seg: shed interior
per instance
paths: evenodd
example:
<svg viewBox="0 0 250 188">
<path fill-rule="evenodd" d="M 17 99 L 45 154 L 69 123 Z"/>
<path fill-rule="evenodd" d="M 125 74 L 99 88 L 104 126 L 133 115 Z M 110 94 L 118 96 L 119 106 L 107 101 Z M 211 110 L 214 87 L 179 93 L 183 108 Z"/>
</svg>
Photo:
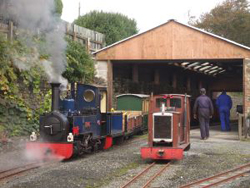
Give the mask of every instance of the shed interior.
<svg viewBox="0 0 250 188">
<path fill-rule="evenodd" d="M 226 90 L 228 92 L 243 92 L 243 59 L 198 59 L 196 60 L 140 60 L 126 61 L 122 60 L 116 61 L 112 61 L 113 69 L 113 88 L 114 96 L 119 94 L 126 93 L 149 94 L 152 92 L 155 94 L 170 93 L 186 93 L 192 96 L 191 99 L 191 108 L 196 98 L 199 94 L 199 89 L 203 87 L 207 89 L 207 93 L 211 98 L 214 104 L 217 96 L 222 90 Z M 218 120 L 218 113 L 215 112 L 214 120 Z M 116 102 L 112 103 L 116 105 Z"/>
</svg>

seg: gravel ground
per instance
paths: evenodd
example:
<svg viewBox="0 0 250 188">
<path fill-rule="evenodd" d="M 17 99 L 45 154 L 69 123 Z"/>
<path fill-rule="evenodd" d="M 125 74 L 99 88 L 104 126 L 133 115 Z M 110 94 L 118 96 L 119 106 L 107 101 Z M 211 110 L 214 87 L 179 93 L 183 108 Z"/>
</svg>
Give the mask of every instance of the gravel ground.
<svg viewBox="0 0 250 188">
<path fill-rule="evenodd" d="M 127 141 L 120 146 L 116 146 L 106 151 L 101 151 L 79 158 L 65 162 L 54 162 L 50 164 L 34 170 L 26 174 L 2 183 L 1 187 L 5 188 L 32 187 L 51 187 L 55 188 L 72 187 L 87 187 L 85 188 L 95 187 L 114 188 L 121 187 L 135 175 L 144 169 L 150 162 L 141 160 L 140 155 L 140 147 L 146 144 L 146 136 L 144 135 L 139 138 L 135 138 Z M 217 128 L 211 128 L 210 134 L 210 138 L 204 141 L 199 139 L 199 130 L 191 130 L 191 149 L 185 153 L 184 159 L 180 161 L 173 161 L 168 169 L 167 168 L 161 176 L 154 180 L 150 187 L 176 187 L 199 179 L 204 178 L 235 167 L 242 164 L 250 163 L 250 141 L 238 141 L 236 133 L 231 132 L 221 133 Z M 20 162 L 25 161 L 25 157 L 22 157 L 21 152 L 16 151 L 12 151 L 7 153 L 0 153 L 0 162 L 1 168 L 15 165 Z M 250 188 L 250 176 L 246 176 L 238 179 L 232 183 L 227 184 L 225 187 L 237 187 Z"/>
</svg>

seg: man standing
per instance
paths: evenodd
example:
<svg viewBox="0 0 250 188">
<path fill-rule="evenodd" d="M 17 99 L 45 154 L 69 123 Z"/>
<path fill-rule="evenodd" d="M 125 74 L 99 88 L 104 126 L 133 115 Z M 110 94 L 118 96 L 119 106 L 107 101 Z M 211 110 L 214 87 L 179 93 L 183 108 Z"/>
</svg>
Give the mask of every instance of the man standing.
<svg viewBox="0 0 250 188">
<path fill-rule="evenodd" d="M 202 140 L 210 138 L 209 137 L 209 119 L 212 118 L 214 111 L 213 105 L 211 100 L 207 95 L 206 97 L 206 92 L 205 88 L 201 88 L 200 90 L 200 94 L 202 94 L 196 99 L 193 110 L 194 115 L 194 119 L 196 119 L 198 114 L 198 116 L 200 127 L 201 138 Z"/>
<path fill-rule="evenodd" d="M 224 131 L 229 131 L 231 130 L 230 125 L 230 110 L 232 107 L 232 100 L 230 96 L 226 94 L 226 91 L 223 91 L 219 97 L 218 97 L 216 101 L 216 105 L 219 111 L 221 124 L 221 130 Z"/>
</svg>

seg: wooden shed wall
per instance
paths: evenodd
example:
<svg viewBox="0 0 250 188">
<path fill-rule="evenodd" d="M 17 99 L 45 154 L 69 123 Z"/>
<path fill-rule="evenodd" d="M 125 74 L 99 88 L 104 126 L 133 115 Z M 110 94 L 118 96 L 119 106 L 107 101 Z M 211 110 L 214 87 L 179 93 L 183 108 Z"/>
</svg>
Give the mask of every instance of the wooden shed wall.
<svg viewBox="0 0 250 188">
<path fill-rule="evenodd" d="M 143 60 L 149 60 L 156 59 L 154 60 L 171 59 L 226 59 L 243 58 L 250 57 L 250 50 L 248 50 L 228 42 L 224 40 L 220 39 L 186 26 L 174 21 L 170 21 L 165 24 L 141 34 L 119 43 L 115 45 L 97 53 L 96 56 L 97 60 L 134 60 L 138 59 Z"/>
</svg>

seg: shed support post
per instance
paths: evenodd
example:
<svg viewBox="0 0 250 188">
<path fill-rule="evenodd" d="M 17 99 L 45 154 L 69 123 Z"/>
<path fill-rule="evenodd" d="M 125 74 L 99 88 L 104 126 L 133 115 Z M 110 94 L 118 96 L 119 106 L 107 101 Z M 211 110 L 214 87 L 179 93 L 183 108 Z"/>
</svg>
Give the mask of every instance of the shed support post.
<svg viewBox="0 0 250 188">
<path fill-rule="evenodd" d="M 154 74 L 154 83 L 156 84 L 160 84 L 160 79 L 159 70 L 157 69 L 155 69 Z"/>
<path fill-rule="evenodd" d="M 132 74 L 132 78 L 133 82 L 138 83 L 139 79 L 138 72 L 138 65 L 133 65 L 133 69 L 132 72 L 133 70 Z"/>
<path fill-rule="evenodd" d="M 187 81 L 187 85 L 186 88 L 187 86 L 187 91 L 191 91 L 191 80 L 190 76 L 188 76 Z"/>
<path fill-rule="evenodd" d="M 203 88 L 202 87 L 202 81 L 200 79 L 199 84 L 199 89 Z"/>
<path fill-rule="evenodd" d="M 172 85 L 174 89 L 175 91 L 177 87 L 177 78 L 176 74 L 173 74 L 173 80 L 172 84 L 174 85 Z"/>
<path fill-rule="evenodd" d="M 113 66 L 111 62 L 110 63 L 110 59 L 107 64 L 107 69 L 108 67 L 107 74 L 107 83 L 108 89 L 107 87 L 108 97 L 108 102 L 107 107 L 108 111 L 110 111 L 112 107 L 112 103 L 113 89 Z"/>
</svg>

